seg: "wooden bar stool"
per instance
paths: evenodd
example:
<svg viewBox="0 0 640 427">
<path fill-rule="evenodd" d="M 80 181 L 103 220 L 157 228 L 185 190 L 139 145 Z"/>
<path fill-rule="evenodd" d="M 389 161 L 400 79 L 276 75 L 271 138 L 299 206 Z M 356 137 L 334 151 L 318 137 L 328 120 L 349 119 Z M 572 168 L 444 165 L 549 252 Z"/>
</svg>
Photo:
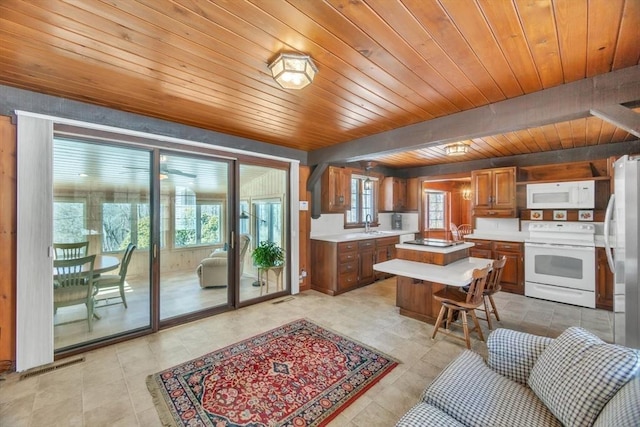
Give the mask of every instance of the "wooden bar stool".
<svg viewBox="0 0 640 427">
<path fill-rule="evenodd" d="M 482 269 L 475 269 L 472 274 L 472 279 L 469 286 L 469 291 L 465 293 L 462 289 L 449 287 L 435 293 L 432 297 L 442 304 L 436 323 L 432 337 L 434 340 L 444 319 L 445 314 L 447 314 L 446 332 L 441 332 L 447 335 L 464 340 L 468 349 L 471 349 L 467 317 L 467 313 L 470 313 L 480 340 L 484 341 L 484 337 L 478 320 L 475 314 L 475 310 L 483 304 L 484 298 L 483 294 L 488 276 L 489 266 Z M 464 338 L 450 332 L 454 312 L 458 312 L 462 314 L 462 323 L 464 334 Z"/>
</svg>

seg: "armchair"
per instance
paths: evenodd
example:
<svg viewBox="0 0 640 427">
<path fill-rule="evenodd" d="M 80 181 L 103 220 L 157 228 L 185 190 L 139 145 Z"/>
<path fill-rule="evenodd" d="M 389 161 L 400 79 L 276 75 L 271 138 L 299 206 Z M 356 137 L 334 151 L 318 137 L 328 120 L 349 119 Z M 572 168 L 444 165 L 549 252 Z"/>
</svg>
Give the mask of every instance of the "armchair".
<svg viewBox="0 0 640 427">
<path fill-rule="evenodd" d="M 208 257 L 202 260 L 196 270 L 201 288 L 214 287 L 225 287 L 229 284 L 227 275 L 228 269 L 228 252 L 217 250 L 211 253 Z M 240 270 L 240 275 L 243 275 L 244 262 L 244 258 L 248 249 L 251 240 L 251 236 L 243 233 L 240 237 L 240 252 L 239 256 Z"/>
</svg>

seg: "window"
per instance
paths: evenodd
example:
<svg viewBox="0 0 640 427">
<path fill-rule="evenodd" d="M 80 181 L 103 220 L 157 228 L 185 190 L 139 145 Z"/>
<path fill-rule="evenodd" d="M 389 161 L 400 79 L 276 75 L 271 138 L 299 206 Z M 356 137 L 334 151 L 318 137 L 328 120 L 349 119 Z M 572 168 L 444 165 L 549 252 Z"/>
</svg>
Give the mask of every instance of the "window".
<svg viewBox="0 0 640 427">
<path fill-rule="evenodd" d="M 151 221 L 149 204 L 143 203 L 103 203 L 102 208 L 102 248 L 103 252 L 113 252 L 125 250 L 129 243 L 135 244 L 138 249 L 148 249 L 150 244 L 150 239 Z"/>
<path fill-rule="evenodd" d="M 195 193 L 187 187 L 182 187 L 176 186 L 175 217 L 175 234 L 174 239 L 175 247 L 185 247 L 194 245 L 215 244 L 221 244 L 221 231 L 223 204 L 222 202 L 208 201 L 198 201 Z"/>
<path fill-rule="evenodd" d="M 57 243 L 73 243 L 85 241 L 87 232 L 85 224 L 85 203 L 76 201 L 72 202 L 62 201 L 55 201 L 53 207 L 53 241 Z"/>
<path fill-rule="evenodd" d="M 427 229 L 445 229 L 446 207 L 446 193 L 438 191 L 427 191 L 426 195 L 427 197 L 426 203 L 427 209 L 426 216 L 427 214 Z"/>
<path fill-rule="evenodd" d="M 377 223 L 377 213 L 376 204 L 378 183 L 376 178 L 371 178 L 366 176 L 352 175 L 351 180 L 351 209 L 346 212 L 346 225 L 363 225 L 368 219 L 370 223 Z"/>
<path fill-rule="evenodd" d="M 270 241 L 282 246 L 282 234 L 283 236 L 282 223 L 283 218 L 282 211 L 282 204 L 280 200 L 271 200 L 267 201 L 260 201 L 254 202 L 254 209 L 256 213 L 256 239 L 255 243 L 256 247 L 261 241 Z"/>
</svg>

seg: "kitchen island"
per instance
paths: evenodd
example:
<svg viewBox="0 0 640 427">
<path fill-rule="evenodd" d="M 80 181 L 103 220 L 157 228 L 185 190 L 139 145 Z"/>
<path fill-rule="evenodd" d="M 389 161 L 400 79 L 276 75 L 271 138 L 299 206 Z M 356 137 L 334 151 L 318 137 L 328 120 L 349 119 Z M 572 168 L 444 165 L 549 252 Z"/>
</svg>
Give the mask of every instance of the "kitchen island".
<svg viewBox="0 0 640 427">
<path fill-rule="evenodd" d="M 375 264 L 373 268 L 377 271 L 393 274 L 397 276 L 397 283 L 396 304 L 399 308 L 400 314 L 433 324 L 434 325 L 441 306 L 439 302 L 433 299 L 433 294 L 449 286 L 460 288 L 470 283 L 473 270 L 486 267 L 492 261 L 486 259 L 466 256 L 460 259 L 456 258 L 466 253 L 473 244 L 463 244 L 445 247 L 434 247 L 417 245 L 399 244 L 395 248 L 407 250 L 404 259 L 395 259 Z M 440 262 L 440 255 L 457 259 L 442 265 L 438 263 L 429 263 L 428 261 L 434 259 Z"/>
</svg>

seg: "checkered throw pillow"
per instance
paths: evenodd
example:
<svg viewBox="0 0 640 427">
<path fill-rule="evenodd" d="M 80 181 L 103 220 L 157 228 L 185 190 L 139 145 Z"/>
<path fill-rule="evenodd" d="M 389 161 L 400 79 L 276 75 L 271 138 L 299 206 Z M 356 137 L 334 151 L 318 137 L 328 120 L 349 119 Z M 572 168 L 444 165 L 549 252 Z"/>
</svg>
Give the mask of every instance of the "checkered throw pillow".
<svg viewBox="0 0 640 427">
<path fill-rule="evenodd" d="M 640 367 L 640 353 L 632 349 L 607 343 L 582 328 L 570 327 L 546 348 L 535 363 L 528 381 L 529 386 L 559 420 L 566 426 L 589 426 L 593 424 L 607 402 L 633 377 Z"/>
<path fill-rule="evenodd" d="M 508 378 L 521 384 L 526 385 L 531 371 L 537 359 L 554 339 L 526 333 L 502 328 L 498 328 L 490 334 L 487 341 L 488 355 L 487 364 L 495 371 Z"/>
</svg>

